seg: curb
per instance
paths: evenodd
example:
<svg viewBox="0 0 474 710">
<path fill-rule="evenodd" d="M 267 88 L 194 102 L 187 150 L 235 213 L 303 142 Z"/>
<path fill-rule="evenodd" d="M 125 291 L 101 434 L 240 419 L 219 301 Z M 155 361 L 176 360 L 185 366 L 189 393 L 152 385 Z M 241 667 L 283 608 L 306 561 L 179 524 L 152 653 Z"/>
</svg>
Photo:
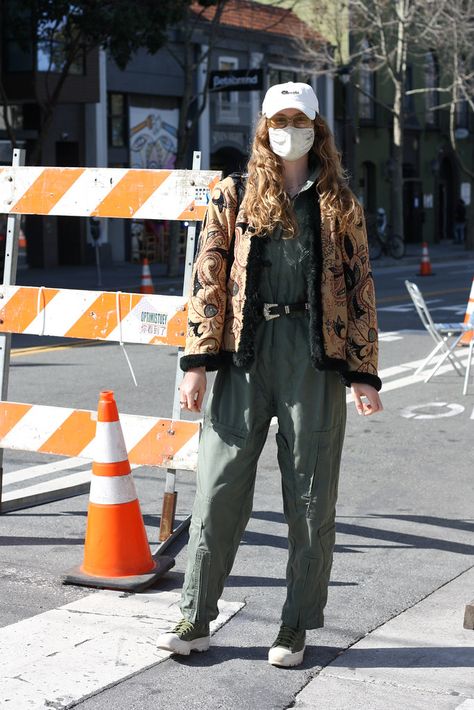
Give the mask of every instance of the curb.
<svg viewBox="0 0 474 710">
<path fill-rule="evenodd" d="M 382 268 L 386 268 L 398 266 L 413 265 L 419 265 L 421 261 L 421 255 L 419 256 L 408 256 L 397 260 L 392 258 L 372 259 L 371 264 L 374 269 L 378 267 Z M 430 256 L 430 263 L 441 263 L 453 261 L 470 260 L 474 260 L 474 252 L 470 251 L 463 251 L 465 252 L 459 253 Z"/>
</svg>

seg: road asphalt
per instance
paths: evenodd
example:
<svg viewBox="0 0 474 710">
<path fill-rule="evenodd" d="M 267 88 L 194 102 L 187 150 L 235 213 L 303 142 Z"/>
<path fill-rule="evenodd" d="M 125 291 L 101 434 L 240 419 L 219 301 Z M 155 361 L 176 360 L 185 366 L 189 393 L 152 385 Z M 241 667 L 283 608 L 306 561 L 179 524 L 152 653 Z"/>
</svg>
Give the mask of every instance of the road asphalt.
<svg viewBox="0 0 474 710">
<path fill-rule="evenodd" d="M 80 708 L 203 708 L 233 710 L 239 708 L 317 710 L 474 710 L 474 629 L 463 627 L 466 604 L 474 599 L 472 468 L 472 446 L 463 449 L 463 460 L 457 469 L 442 469 L 443 446 L 435 447 L 429 442 L 472 441 L 473 396 L 464 399 L 466 417 L 452 433 L 444 419 L 428 429 L 429 422 L 420 422 L 417 441 L 413 441 L 412 421 L 395 419 L 403 400 L 388 408 L 382 420 L 360 422 L 351 410 L 346 444 L 347 462 L 338 509 L 338 537 L 327 629 L 309 649 L 302 669 L 261 673 L 259 669 L 274 634 L 275 609 L 268 605 L 283 595 L 282 564 L 286 541 L 279 494 L 274 479 L 274 464 L 263 458 L 257 486 L 255 511 L 244 539 L 225 597 L 230 603 L 242 602 L 245 587 L 250 587 L 242 610 L 217 633 L 215 649 L 186 661 L 174 660 L 160 664 L 160 673 L 152 668 L 94 698 L 79 700 Z M 21 541 L 21 536 L 41 536 L 41 515 L 62 517 L 65 539 L 57 537 L 52 575 L 65 568 L 64 553 L 69 538 L 80 538 L 79 498 L 3 518 L 3 529 Z M 19 272 L 19 284 L 97 289 L 95 267 L 64 267 L 47 271 L 26 269 Z M 102 269 L 102 288 L 139 291 L 140 265 L 126 264 Z M 5 613 L 0 625 L 13 624 L 29 615 L 41 614 L 43 601 L 27 613 L 15 607 L 15 580 L 10 585 L 7 569 L 3 580 L 12 614 Z M 429 247 L 432 263 L 474 259 L 474 253 L 449 243 Z M 407 341 L 393 344 L 393 364 L 421 356 L 420 334 Z M 180 294 L 181 278 L 166 278 L 160 265 L 151 265 L 156 292 Z M 419 263 L 422 247 L 409 244 L 407 255 L 400 263 L 386 257 L 373 263 L 374 270 Z M 83 592 L 58 592 L 48 597 L 48 573 L 44 572 L 44 609 L 82 598 Z M 185 551 L 177 550 L 177 570 L 164 585 L 165 590 L 180 590 Z M 442 376 L 437 379 L 437 397 L 449 402 L 457 382 Z M 144 500 L 144 514 L 150 536 L 156 535 L 156 501 Z M 22 401 L 22 389 L 31 390 L 29 360 L 20 379 L 11 381 Z M 84 355 L 91 379 L 88 386 L 96 392 L 92 350 Z M 145 472 L 137 476 L 137 486 L 144 494 L 154 475 Z M 383 460 L 383 473 L 366 468 L 365 461 L 374 456 L 376 461 Z M 192 497 L 192 485 L 185 482 L 182 501 L 186 510 Z M 130 348 L 140 370 L 148 367 L 138 348 Z M 155 375 L 171 393 L 169 372 L 163 370 Z M 19 547 L 17 577 L 29 560 Z M 62 367 L 67 382 L 66 361 L 53 353 L 51 363 Z M 361 445 L 359 430 L 376 432 Z M 427 481 L 427 472 L 441 469 L 442 475 Z M 209 689 L 206 697 L 195 694 L 207 684 Z M 33 707 L 73 707 L 63 703 Z M 444 507 L 438 518 L 434 511 L 441 502 Z M 424 453 L 415 461 L 413 452 L 418 448 Z M 462 443 L 449 449 L 461 453 Z M 117 371 L 111 356 L 110 370 Z M 143 413 L 137 396 L 136 409 Z M 91 408 L 90 401 L 77 404 Z"/>
</svg>

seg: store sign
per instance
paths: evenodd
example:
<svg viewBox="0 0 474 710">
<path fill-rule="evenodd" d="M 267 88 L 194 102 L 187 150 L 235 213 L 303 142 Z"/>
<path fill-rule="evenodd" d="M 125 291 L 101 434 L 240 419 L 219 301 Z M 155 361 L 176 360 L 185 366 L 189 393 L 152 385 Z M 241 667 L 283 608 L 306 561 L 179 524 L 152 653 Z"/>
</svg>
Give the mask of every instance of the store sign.
<svg viewBox="0 0 474 710">
<path fill-rule="evenodd" d="M 214 71 L 210 73 L 210 91 L 244 91 L 259 90 L 263 89 L 263 69 L 245 69 L 237 70 Z"/>
</svg>

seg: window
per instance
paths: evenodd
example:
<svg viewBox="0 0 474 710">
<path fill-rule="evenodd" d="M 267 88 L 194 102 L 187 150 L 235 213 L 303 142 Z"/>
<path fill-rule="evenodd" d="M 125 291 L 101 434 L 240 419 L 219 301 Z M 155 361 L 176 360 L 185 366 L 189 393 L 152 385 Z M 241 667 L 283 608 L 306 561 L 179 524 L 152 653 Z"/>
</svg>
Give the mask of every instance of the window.
<svg viewBox="0 0 474 710">
<path fill-rule="evenodd" d="M 36 56 L 37 64 L 37 70 L 41 72 L 52 72 L 61 73 L 67 62 L 71 61 L 68 72 L 70 74 L 81 75 L 85 73 L 85 55 L 84 48 L 78 44 L 78 29 L 65 17 L 59 22 L 45 21 L 38 24 L 38 36 Z"/>
<path fill-rule="evenodd" d="M 231 123 L 238 122 L 239 118 L 239 92 L 231 91 L 220 91 L 217 95 L 218 121 Z M 238 69 L 238 59 L 235 57 L 219 57 L 219 71 L 230 71 Z"/>
<path fill-rule="evenodd" d="M 122 147 L 126 146 L 127 127 L 126 116 L 126 98 L 124 94 L 120 93 L 109 93 L 108 98 L 108 139 L 110 147 Z"/>
<path fill-rule="evenodd" d="M 70 17 L 66 16 L 57 21 L 45 20 L 38 22 L 35 33 L 32 29 L 32 23 L 31 10 L 14 0 L 5 0 L 5 19 L 3 23 L 3 37 L 5 69 L 10 72 L 33 72 L 35 62 L 37 71 L 44 72 L 50 71 L 60 73 L 69 59 L 72 51 L 73 56 L 68 70 L 69 74 L 81 75 L 85 73 L 85 49 L 78 42 L 78 31 Z M 32 39 L 33 33 L 36 37 L 36 47 Z"/>
<path fill-rule="evenodd" d="M 459 60 L 458 80 L 456 109 L 455 110 L 456 128 L 469 129 L 469 106 L 461 87 L 466 84 L 466 64 L 465 57 L 461 56 Z"/>
<path fill-rule="evenodd" d="M 277 84 L 289 82 L 303 82 L 311 85 L 312 81 L 312 77 L 304 72 L 300 72 L 296 70 L 279 68 L 275 67 L 270 67 L 268 74 L 269 78 L 269 87 Z"/>
<path fill-rule="evenodd" d="M 20 105 L 6 105 L 7 121 L 5 121 L 4 110 L 3 106 L 0 112 L 0 130 L 6 130 L 7 122 L 11 127 L 13 131 L 18 130 L 23 128 L 23 107 Z"/>
<path fill-rule="evenodd" d="M 361 51 L 362 55 L 359 73 L 359 78 L 360 90 L 358 94 L 359 114 L 359 118 L 364 121 L 375 121 L 375 104 L 373 99 L 375 95 L 375 73 L 373 69 L 373 61 L 372 52 L 367 38 L 364 38 L 361 43 Z"/>
<path fill-rule="evenodd" d="M 435 90 L 438 85 L 438 68 L 436 58 L 434 52 L 430 51 L 425 54 L 424 75 L 424 81 L 426 90 L 425 95 L 425 121 L 428 126 L 436 126 L 438 122 L 438 112 L 435 110 L 438 103 L 437 91 Z"/>
<path fill-rule="evenodd" d="M 415 117 L 415 111 L 414 98 L 413 94 L 408 95 L 405 93 L 404 97 L 404 107 L 405 117 L 413 122 L 413 118 Z M 412 65 L 407 65 L 406 71 L 405 86 L 405 92 L 406 92 L 413 90 L 413 69 Z"/>
<path fill-rule="evenodd" d="M 31 38 L 31 10 L 24 8 L 20 8 L 15 0 L 5 0 L 4 5 L 4 16 L 2 24 L 2 36 L 4 51 L 3 57 L 5 70 L 9 72 L 27 72 L 33 70 L 33 46 Z"/>
<path fill-rule="evenodd" d="M 460 128 L 469 129 L 469 108 L 467 100 L 463 98 L 458 98 L 456 105 L 456 128 Z"/>
</svg>

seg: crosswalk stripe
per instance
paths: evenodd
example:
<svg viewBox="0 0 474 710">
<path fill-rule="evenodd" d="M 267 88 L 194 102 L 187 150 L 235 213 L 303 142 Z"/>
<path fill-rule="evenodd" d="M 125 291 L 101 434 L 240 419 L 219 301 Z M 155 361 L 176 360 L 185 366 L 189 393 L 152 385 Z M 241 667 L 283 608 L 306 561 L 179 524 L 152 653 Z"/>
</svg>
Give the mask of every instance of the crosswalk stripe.
<svg viewBox="0 0 474 710">
<path fill-rule="evenodd" d="M 90 467 L 88 470 L 70 474 L 64 476 L 23 488 L 19 490 L 7 491 L 2 494 L 2 505 L 6 505 L 7 509 L 14 509 L 7 504 L 14 500 L 16 508 L 23 504 L 35 505 L 35 502 L 39 502 L 44 498 L 44 494 L 49 494 L 53 500 L 54 492 L 59 493 L 64 492 L 64 498 L 88 492 L 91 476 Z"/>
<path fill-rule="evenodd" d="M 53 473 L 62 472 L 69 469 L 79 467 L 90 463 L 89 459 L 78 457 L 69 458 L 38 465 L 31 466 L 26 468 L 7 472 L 3 474 L 3 484 L 5 486 L 22 481 L 26 481 L 38 477 Z"/>
<path fill-rule="evenodd" d="M 423 371 L 417 375 L 412 374 L 389 382 L 384 382 L 382 392 L 383 395 L 391 391 L 424 381 L 427 375 L 427 372 Z M 440 375 L 452 370 L 452 366 L 448 363 L 447 365 L 443 365 L 437 372 L 436 376 Z M 458 361 L 465 366 L 467 365 L 467 353 L 465 353 L 465 358 L 458 357 Z M 419 361 L 415 363 L 406 363 L 405 367 L 408 365 L 414 365 L 417 367 L 423 361 Z M 345 400 L 352 403 L 353 399 L 350 393 Z"/>
<path fill-rule="evenodd" d="M 67 707 L 167 659 L 171 653 L 156 649 L 156 638 L 159 633 L 170 629 L 181 616 L 178 606 L 179 593 L 159 591 L 126 596 L 119 592 L 100 591 L 64 606 L 2 628 L 0 643 L 0 697 L 5 706 L 17 710 L 29 710 L 42 707 Z M 213 634 L 243 607 L 244 603 L 220 601 L 219 616 L 210 626 Z"/>
</svg>

